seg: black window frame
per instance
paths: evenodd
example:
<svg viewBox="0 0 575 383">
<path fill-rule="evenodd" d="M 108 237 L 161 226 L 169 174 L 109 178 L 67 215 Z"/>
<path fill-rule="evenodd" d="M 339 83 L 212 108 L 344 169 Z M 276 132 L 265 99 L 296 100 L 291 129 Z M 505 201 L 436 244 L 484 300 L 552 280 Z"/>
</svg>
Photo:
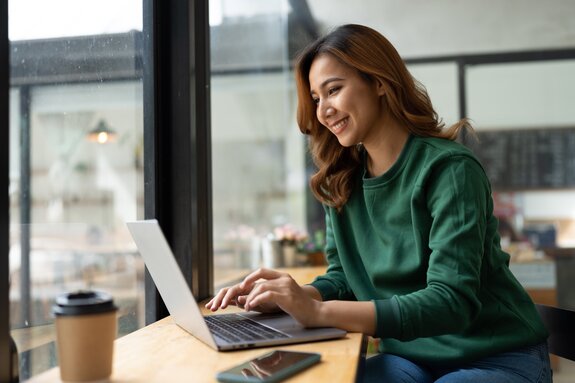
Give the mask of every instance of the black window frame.
<svg viewBox="0 0 575 383">
<path fill-rule="evenodd" d="M 144 128 L 144 171 L 145 217 L 158 219 L 183 273 L 195 297 L 200 301 L 212 294 L 213 276 L 211 165 L 209 34 L 208 0 L 143 0 Z M 148 272 L 146 272 L 146 324 L 150 323 L 169 315 Z"/>
<path fill-rule="evenodd" d="M 8 13 L 8 1 L 0 1 L 0 59 L 0 95 L 0 219 L 0 312 L 3 312 L 0 316 L 0 382 L 8 382 L 11 378 L 10 337 L 9 306 L 9 182 L 9 66 Z"/>
</svg>

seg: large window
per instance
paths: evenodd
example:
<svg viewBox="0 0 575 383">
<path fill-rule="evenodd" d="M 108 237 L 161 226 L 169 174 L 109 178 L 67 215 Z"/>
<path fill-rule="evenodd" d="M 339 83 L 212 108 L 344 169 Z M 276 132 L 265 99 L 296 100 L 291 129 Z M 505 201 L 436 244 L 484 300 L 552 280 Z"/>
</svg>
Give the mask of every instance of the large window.
<svg viewBox="0 0 575 383">
<path fill-rule="evenodd" d="M 295 124 L 295 90 L 291 67 L 290 42 L 301 45 L 301 41 L 290 38 L 289 28 L 293 28 L 294 11 L 285 0 L 211 2 L 211 52 L 212 62 L 211 91 L 213 207 L 214 265 L 214 284 L 218 286 L 240 277 L 249 270 L 262 265 L 270 267 L 294 266 L 303 264 L 306 260 L 297 257 L 296 241 L 308 232 L 306 225 L 306 210 L 305 140 Z"/>
<path fill-rule="evenodd" d="M 142 7 L 139 1 L 109 2 L 29 1 L 9 1 L 11 71 L 10 86 L 10 293 L 10 328 L 20 354 L 20 378 L 25 379 L 57 364 L 51 307 L 57 294 L 82 289 L 98 289 L 111 293 L 119 307 L 119 337 L 144 325 L 144 268 L 124 223 L 143 216 L 143 95 L 140 60 L 141 52 Z"/>
<path fill-rule="evenodd" d="M 447 127 L 459 120 L 460 116 L 458 93 L 459 88 L 458 79 L 458 68 L 455 62 L 451 62 L 416 64 L 409 64 L 408 68 L 410 72 L 420 83 L 424 85 L 433 104 L 434 108 Z"/>
<path fill-rule="evenodd" d="M 543 303 L 558 305 L 564 308 L 575 309 L 575 297 L 572 286 L 574 274 L 575 211 L 572 207 L 575 198 L 575 115 L 569 101 L 575 99 L 575 59 L 557 60 L 550 59 L 525 62 L 496 63 L 471 67 L 467 74 L 469 113 L 476 122 L 480 139 L 484 141 L 478 152 L 483 161 L 495 191 L 496 213 L 503 224 L 510 228 L 504 232 L 504 245 L 511 254 L 515 269 L 526 286 L 534 291 L 549 290 L 548 296 Z M 543 271 L 538 277 L 535 271 L 538 266 Z"/>
</svg>

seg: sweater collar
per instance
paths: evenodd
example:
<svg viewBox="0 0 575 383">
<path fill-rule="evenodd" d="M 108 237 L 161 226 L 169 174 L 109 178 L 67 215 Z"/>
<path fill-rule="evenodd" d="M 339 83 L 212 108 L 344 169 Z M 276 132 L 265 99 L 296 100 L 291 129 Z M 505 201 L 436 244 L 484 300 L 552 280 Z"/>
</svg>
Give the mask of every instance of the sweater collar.
<svg viewBox="0 0 575 383">
<path fill-rule="evenodd" d="M 398 158 L 391 168 L 383 174 L 379 176 L 375 177 L 369 177 L 367 169 L 367 153 L 368 152 L 364 151 L 363 160 L 363 167 L 362 178 L 364 186 L 375 186 L 389 181 L 393 178 L 398 174 L 405 164 L 409 155 L 414 139 L 414 135 L 410 134 Z"/>
</svg>

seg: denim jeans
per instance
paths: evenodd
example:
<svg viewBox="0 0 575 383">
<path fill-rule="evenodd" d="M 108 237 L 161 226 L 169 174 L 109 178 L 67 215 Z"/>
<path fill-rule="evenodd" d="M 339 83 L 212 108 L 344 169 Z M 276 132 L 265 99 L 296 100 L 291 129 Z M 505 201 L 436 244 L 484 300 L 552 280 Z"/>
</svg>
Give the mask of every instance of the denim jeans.
<svg viewBox="0 0 575 383">
<path fill-rule="evenodd" d="M 552 372 L 550 366 L 547 344 L 543 343 L 538 345 L 522 348 L 514 351 L 502 353 L 462 365 L 448 368 L 442 367 L 433 367 L 419 365 L 408 360 L 391 354 L 380 354 L 367 359 L 362 381 L 367 383 L 378 382 L 401 383 L 426 383 L 430 382 L 447 383 L 463 383 L 467 382 L 482 383 L 552 383 Z"/>
</svg>

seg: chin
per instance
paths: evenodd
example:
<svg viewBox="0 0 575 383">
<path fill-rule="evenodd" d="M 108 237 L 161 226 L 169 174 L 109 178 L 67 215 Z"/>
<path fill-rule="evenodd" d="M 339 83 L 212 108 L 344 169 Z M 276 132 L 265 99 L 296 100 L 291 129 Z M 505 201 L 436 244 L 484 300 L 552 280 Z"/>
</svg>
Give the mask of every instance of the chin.
<svg viewBox="0 0 575 383">
<path fill-rule="evenodd" d="M 359 143 L 353 140 L 347 139 L 343 137 L 339 138 L 338 136 L 338 141 L 342 147 L 350 147 L 355 146 Z"/>
</svg>

